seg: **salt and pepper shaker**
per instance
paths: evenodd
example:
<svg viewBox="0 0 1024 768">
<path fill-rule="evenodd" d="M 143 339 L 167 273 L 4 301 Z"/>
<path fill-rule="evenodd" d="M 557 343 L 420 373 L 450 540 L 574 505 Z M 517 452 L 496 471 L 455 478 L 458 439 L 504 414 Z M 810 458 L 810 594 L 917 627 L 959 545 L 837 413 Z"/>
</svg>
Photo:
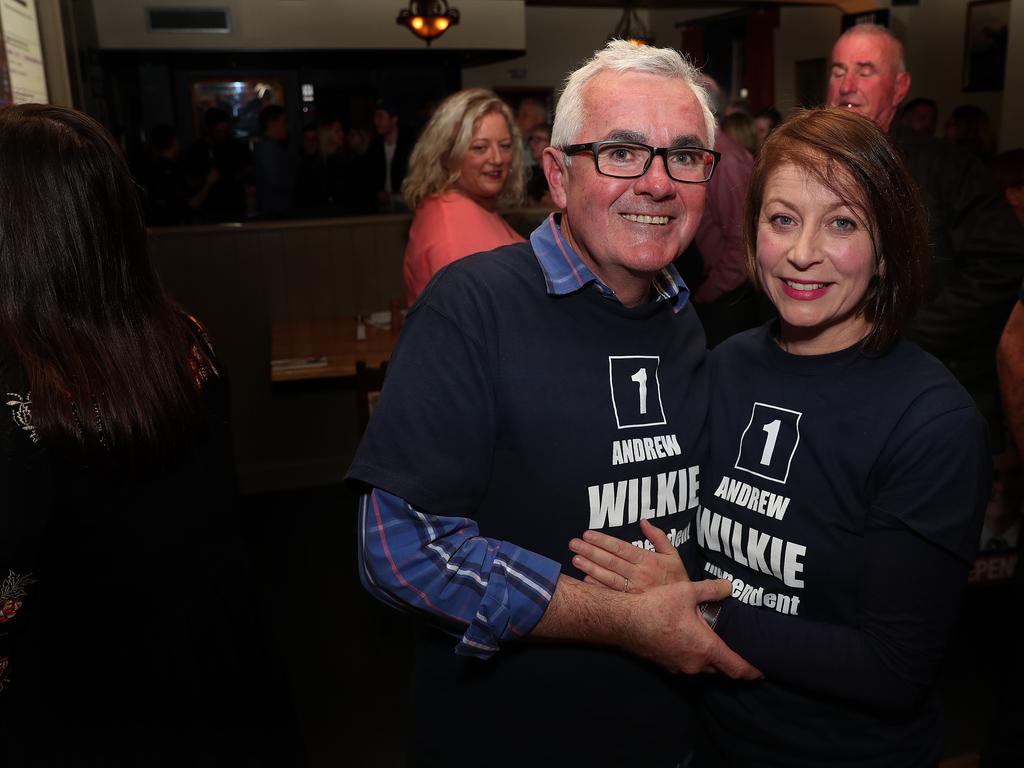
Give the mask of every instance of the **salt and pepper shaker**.
<svg viewBox="0 0 1024 768">
<path fill-rule="evenodd" d="M 356 322 L 356 329 L 355 333 L 357 341 L 366 341 L 367 336 L 366 326 L 362 315 L 357 315 Z"/>
</svg>

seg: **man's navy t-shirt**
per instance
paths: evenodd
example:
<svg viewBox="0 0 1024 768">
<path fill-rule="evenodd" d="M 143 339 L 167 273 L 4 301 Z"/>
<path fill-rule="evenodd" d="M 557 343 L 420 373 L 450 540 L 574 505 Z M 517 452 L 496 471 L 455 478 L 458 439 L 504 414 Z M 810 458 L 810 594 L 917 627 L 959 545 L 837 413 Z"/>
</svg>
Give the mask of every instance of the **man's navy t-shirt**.
<svg viewBox="0 0 1024 768">
<path fill-rule="evenodd" d="M 701 483 L 708 395 L 703 334 L 691 306 L 675 314 L 667 301 L 627 308 L 605 296 L 593 282 L 566 296 L 550 295 L 530 245 L 523 243 L 462 259 L 437 275 L 410 314 L 389 369 L 381 399 L 348 476 L 387 491 L 432 514 L 475 518 L 483 536 L 512 542 L 559 562 L 566 574 L 583 577 L 572 567 L 568 541 L 590 527 L 643 546 L 639 520 L 651 517 L 680 547 L 688 541 Z M 478 764 L 617 764 L 674 766 L 690 747 L 689 710 L 680 679 L 618 651 L 590 646 L 525 642 L 507 645 L 487 662 L 455 656 L 453 636 L 420 621 L 411 720 L 415 757 Z"/>
</svg>

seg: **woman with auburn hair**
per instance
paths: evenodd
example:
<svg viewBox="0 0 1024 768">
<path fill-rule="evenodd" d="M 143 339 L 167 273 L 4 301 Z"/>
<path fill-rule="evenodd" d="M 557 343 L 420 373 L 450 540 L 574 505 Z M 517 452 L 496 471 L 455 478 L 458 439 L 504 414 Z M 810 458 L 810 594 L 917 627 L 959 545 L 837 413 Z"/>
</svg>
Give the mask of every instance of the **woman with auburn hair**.
<svg viewBox="0 0 1024 768">
<path fill-rule="evenodd" d="M 404 272 L 408 301 L 410 307 L 436 271 L 459 258 L 524 240 L 496 211 L 500 205 L 519 204 L 523 199 L 524 175 L 522 142 L 511 109 L 493 92 L 478 88 L 455 92 L 441 103 L 424 129 L 412 153 L 402 191 L 407 204 L 415 213 L 405 254 Z"/>
<path fill-rule="evenodd" d="M 238 529 L 226 381 L 202 327 L 167 300 L 149 260 L 137 187 L 113 138 L 91 117 L 61 107 L 33 104 L 0 108 L 0 386 L 0 475 L 5 496 L 0 511 L 0 746 L 2 765 L 288 765 L 289 707 L 269 697 L 276 690 L 274 668 L 264 650 Z"/>
<path fill-rule="evenodd" d="M 748 261 L 757 283 L 777 308 L 777 320 L 724 342 L 712 352 L 711 456 L 700 483 L 703 498 L 691 530 L 701 555 L 688 565 L 694 578 L 725 577 L 733 581 L 732 600 L 700 607 L 704 617 L 729 645 L 766 675 L 757 682 L 707 680 L 700 700 L 699 766 L 866 766 L 892 768 L 938 765 L 944 732 L 935 699 L 936 674 L 973 559 L 990 484 L 990 462 L 984 423 L 970 398 L 943 365 L 899 335 L 923 294 L 927 239 L 924 212 L 916 189 L 890 140 L 869 119 L 830 107 L 799 113 L 771 133 L 757 157 L 744 221 Z M 570 543 L 589 581 L 635 592 L 688 575 L 663 533 L 645 520 L 643 530 L 654 546 L 650 552 L 592 531 Z"/>
</svg>

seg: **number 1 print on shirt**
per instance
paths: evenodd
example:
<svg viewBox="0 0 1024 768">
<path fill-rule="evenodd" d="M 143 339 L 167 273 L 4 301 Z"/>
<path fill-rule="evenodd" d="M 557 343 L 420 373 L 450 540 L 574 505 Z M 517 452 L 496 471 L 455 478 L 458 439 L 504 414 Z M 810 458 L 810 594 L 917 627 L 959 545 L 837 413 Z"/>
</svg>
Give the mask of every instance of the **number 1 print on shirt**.
<svg viewBox="0 0 1024 768">
<path fill-rule="evenodd" d="M 766 404 L 754 402 L 750 420 L 741 437 L 735 468 L 745 471 L 762 478 L 785 484 L 787 480 L 793 457 L 800 440 L 799 425 L 802 414 L 796 411 Z"/>
<path fill-rule="evenodd" d="M 646 415 L 647 411 L 647 374 L 646 369 L 641 368 L 634 373 L 630 380 L 638 383 L 639 387 L 639 411 L 640 415 Z"/>
<path fill-rule="evenodd" d="M 666 424 L 661 398 L 658 377 L 660 356 L 609 356 L 609 372 L 612 403 L 618 429 L 661 425 Z"/>
</svg>

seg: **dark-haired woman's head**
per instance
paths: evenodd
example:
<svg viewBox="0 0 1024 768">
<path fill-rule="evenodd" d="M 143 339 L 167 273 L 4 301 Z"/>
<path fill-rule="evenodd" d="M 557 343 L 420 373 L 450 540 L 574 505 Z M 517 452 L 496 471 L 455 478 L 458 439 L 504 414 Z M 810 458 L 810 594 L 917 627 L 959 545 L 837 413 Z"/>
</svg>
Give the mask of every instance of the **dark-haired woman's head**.
<svg viewBox="0 0 1024 768">
<path fill-rule="evenodd" d="M 881 353 L 894 342 L 922 299 L 927 256 L 927 232 L 924 212 L 915 186 L 888 137 L 869 120 L 837 107 L 800 111 L 777 128 L 764 143 L 755 164 L 744 225 L 748 262 L 757 280 L 779 311 L 784 341 L 792 342 L 793 350 L 808 353 L 835 351 L 864 339 L 865 352 Z"/>
<path fill-rule="evenodd" d="M 125 453 L 150 452 L 161 438 L 174 439 L 173 413 L 185 417 L 194 410 L 195 395 L 187 387 L 188 348 L 179 313 L 167 302 L 148 257 L 139 194 L 119 147 L 99 122 L 77 111 L 48 105 L 32 104 L 0 108 L 0 307 L 2 354 L 17 361 L 28 378 L 34 403 L 33 418 L 38 432 L 52 440 L 102 441 Z"/>
<path fill-rule="evenodd" d="M 47 105 L 31 104 L 0 109 L 0 268 L 4 277 L 1 292 L 4 316 L 21 313 L 40 303 L 74 323 L 83 315 L 101 319 L 138 291 L 140 282 L 150 290 L 154 280 L 145 252 L 145 233 L 138 192 L 121 153 L 111 136 L 95 120 L 81 113 Z"/>
</svg>

